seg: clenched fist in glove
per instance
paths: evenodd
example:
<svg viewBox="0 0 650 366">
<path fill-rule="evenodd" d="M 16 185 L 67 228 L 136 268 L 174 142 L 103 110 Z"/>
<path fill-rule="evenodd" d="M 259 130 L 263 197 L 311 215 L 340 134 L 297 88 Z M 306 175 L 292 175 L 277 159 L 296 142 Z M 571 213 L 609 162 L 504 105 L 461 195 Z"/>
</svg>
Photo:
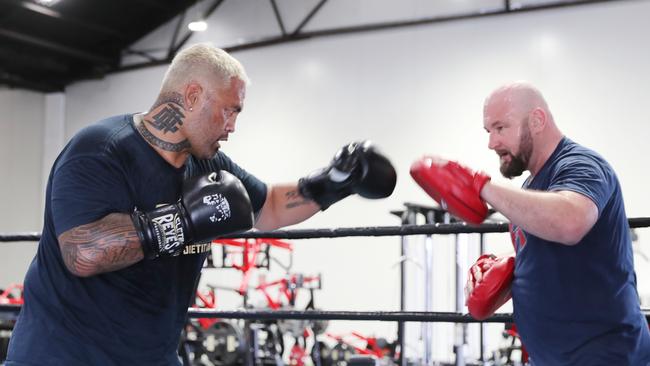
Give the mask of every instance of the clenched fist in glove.
<svg viewBox="0 0 650 366">
<path fill-rule="evenodd" d="M 391 195 L 395 187 L 396 181 L 396 171 L 388 159 L 369 141 L 352 142 L 341 148 L 334 157 L 329 166 L 318 170 L 299 180 L 298 187 L 300 194 L 304 197 L 315 201 L 324 210 L 334 203 L 352 194 L 356 193 L 363 197 L 372 199 L 385 198 Z"/>
<path fill-rule="evenodd" d="M 135 211 L 131 216 L 142 245 L 145 258 L 151 259 L 161 256 L 174 256 L 180 254 L 186 244 L 207 241 L 222 235 L 250 229 L 253 224 L 253 212 L 251 203 L 247 192 L 240 180 L 228 172 L 222 171 L 196 177 L 188 180 L 183 183 L 181 199 L 176 203 L 162 206 L 148 212 Z"/>
<path fill-rule="evenodd" d="M 453 215 L 470 223 L 479 224 L 484 221 L 488 213 L 488 206 L 480 196 L 481 189 L 491 179 L 487 174 L 480 172 L 475 172 L 455 162 L 430 156 L 426 156 L 412 163 L 410 171 L 412 177 L 432 198 Z"/>
<path fill-rule="evenodd" d="M 483 254 L 469 270 L 467 281 L 465 289 L 466 295 L 466 303 L 468 310 L 472 317 L 478 320 L 483 320 L 491 316 L 504 304 L 511 298 L 511 286 L 514 275 L 515 256 L 501 257 L 497 257 L 493 255 Z"/>
</svg>

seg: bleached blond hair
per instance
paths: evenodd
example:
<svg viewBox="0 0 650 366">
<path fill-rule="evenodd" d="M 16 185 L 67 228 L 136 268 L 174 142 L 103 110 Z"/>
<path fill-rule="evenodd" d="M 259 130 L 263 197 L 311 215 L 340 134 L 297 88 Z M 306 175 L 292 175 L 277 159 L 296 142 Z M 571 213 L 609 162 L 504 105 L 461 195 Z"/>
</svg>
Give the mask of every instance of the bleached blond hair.
<svg viewBox="0 0 650 366">
<path fill-rule="evenodd" d="M 250 81 L 243 66 L 240 62 L 225 51 L 208 43 L 199 43 L 186 48 L 180 52 L 175 56 L 166 72 L 162 82 L 160 94 L 176 91 L 191 82 L 197 82 L 211 89 L 217 89 L 229 86 L 232 78 L 238 79 L 248 85 Z"/>
</svg>

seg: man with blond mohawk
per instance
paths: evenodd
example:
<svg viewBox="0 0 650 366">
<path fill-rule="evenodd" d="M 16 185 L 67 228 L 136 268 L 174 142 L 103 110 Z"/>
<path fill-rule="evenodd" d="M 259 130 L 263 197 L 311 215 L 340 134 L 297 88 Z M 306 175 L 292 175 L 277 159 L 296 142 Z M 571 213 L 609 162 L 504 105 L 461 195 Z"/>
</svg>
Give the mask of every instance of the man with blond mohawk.
<svg viewBox="0 0 650 366">
<path fill-rule="evenodd" d="M 486 202 L 511 221 L 511 233 L 516 252 L 513 279 L 512 270 L 503 259 L 485 255 L 471 268 L 466 289 L 470 314 L 479 313 L 481 318 L 487 317 L 512 294 L 514 319 L 523 342 L 531 357 L 531 364 L 537 366 L 582 365 L 586 366 L 611 365 L 646 366 L 650 361 L 650 336 L 646 320 L 640 309 L 629 229 L 619 182 L 613 169 L 599 154 L 572 141 L 560 131 L 543 96 L 538 89 L 526 82 L 514 82 L 498 88 L 485 100 L 483 125 L 489 136 L 489 148 L 499 155 L 501 173 L 508 178 L 519 176 L 526 170 L 530 172 L 521 189 L 491 182 L 488 175 L 439 158 L 418 162 L 411 171 L 423 188 L 461 218 L 474 223 L 481 222 L 487 213 Z M 451 169 L 455 178 L 442 181 L 441 176 L 448 177 Z"/>
<path fill-rule="evenodd" d="M 29 269 L 24 282 L 25 302 L 11 338 L 6 365 L 63 365 L 68 366 L 139 365 L 181 365 L 176 351 L 199 273 L 210 249 L 210 241 L 218 236 L 255 228 L 267 230 L 300 222 L 351 194 L 372 198 L 382 198 L 391 195 L 396 181 L 395 171 L 389 161 L 368 141 L 351 143 L 340 150 L 329 165 L 294 183 L 268 186 L 233 162 L 219 149 L 234 131 L 237 117 L 243 108 L 248 78 L 241 64 L 222 50 L 205 43 L 186 48 L 175 57 L 166 73 L 157 99 L 148 112 L 115 116 L 90 125 L 72 138 L 54 163 L 47 186 L 44 228 L 36 256 Z"/>
</svg>

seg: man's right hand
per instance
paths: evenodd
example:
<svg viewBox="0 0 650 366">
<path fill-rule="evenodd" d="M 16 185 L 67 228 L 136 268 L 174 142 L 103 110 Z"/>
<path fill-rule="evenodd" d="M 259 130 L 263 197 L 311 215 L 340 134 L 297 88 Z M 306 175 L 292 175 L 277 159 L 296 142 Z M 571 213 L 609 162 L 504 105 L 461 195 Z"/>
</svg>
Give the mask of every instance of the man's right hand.
<svg viewBox="0 0 650 366">
<path fill-rule="evenodd" d="M 488 213 L 487 205 L 480 195 L 482 188 L 491 179 L 487 174 L 480 172 L 475 172 L 458 163 L 431 156 L 426 156 L 412 163 L 410 171 L 412 177 L 432 198 L 453 215 L 470 223 L 479 224 L 484 221 Z"/>
<path fill-rule="evenodd" d="M 181 199 L 177 203 L 162 206 L 148 212 L 134 211 L 131 217 L 141 242 L 145 258 L 151 259 L 160 256 L 174 256 L 179 254 L 187 243 L 209 241 L 219 236 L 250 229 L 253 225 L 253 215 L 252 206 L 246 190 L 241 181 L 231 174 L 223 170 L 217 173 L 212 173 L 196 177 L 188 180 L 183 183 Z"/>
<path fill-rule="evenodd" d="M 368 140 L 357 142 L 353 142 L 339 149 L 328 166 L 318 170 L 299 180 L 298 187 L 300 194 L 304 197 L 314 201 L 324 210 L 334 203 L 352 194 L 358 194 L 364 198 L 375 199 L 390 197 L 396 185 L 396 171 L 388 158 L 384 155 Z"/>
<path fill-rule="evenodd" d="M 472 317 L 478 320 L 484 320 L 492 315 L 506 302 L 511 298 L 511 286 L 514 275 L 515 256 L 499 257 L 489 254 L 484 254 L 479 257 L 475 264 L 470 267 L 465 288 L 466 299 L 466 303 L 468 310 Z"/>
</svg>

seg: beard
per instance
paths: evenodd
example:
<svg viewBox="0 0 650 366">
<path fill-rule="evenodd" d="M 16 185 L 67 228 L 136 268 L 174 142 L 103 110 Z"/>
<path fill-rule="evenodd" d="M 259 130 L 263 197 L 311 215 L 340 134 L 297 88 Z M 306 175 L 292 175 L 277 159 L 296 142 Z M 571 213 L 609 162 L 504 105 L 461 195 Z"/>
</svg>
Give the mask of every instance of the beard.
<svg viewBox="0 0 650 366">
<path fill-rule="evenodd" d="M 529 121 L 524 121 L 522 128 L 522 132 L 519 143 L 519 153 L 515 155 L 509 152 L 506 153 L 510 157 L 510 161 L 502 163 L 500 167 L 500 171 L 504 177 L 510 179 L 522 175 L 525 170 L 527 170 L 529 161 L 532 154 L 533 144 L 531 135 L 527 123 Z"/>
</svg>

